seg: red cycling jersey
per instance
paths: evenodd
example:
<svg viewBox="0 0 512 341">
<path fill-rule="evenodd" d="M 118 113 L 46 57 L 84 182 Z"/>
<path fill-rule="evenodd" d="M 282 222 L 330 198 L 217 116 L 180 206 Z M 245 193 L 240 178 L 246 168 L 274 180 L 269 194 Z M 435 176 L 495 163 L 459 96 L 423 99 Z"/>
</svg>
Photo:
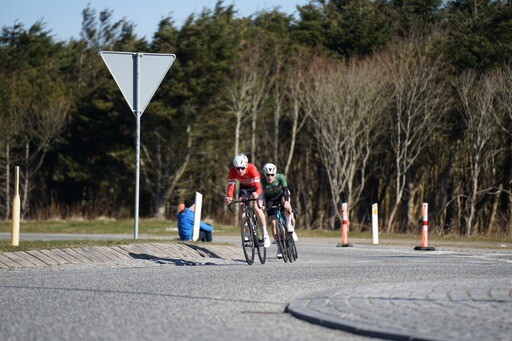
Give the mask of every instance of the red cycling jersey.
<svg viewBox="0 0 512 341">
<path fill-rule="evenodd" d="M 260 175 L 256 167 L 252 164 L 248 162 L 246 171 L 243 176 L 239 175 L 235 167 L 231 167 L 228 174 L 227 185 L 227 197 L 233 197 L 235 180 L 239 180 L 242 188 L 255 188 L 258 195 L 261 195 L 262 191 L 260 180 Z"/>
</svg>

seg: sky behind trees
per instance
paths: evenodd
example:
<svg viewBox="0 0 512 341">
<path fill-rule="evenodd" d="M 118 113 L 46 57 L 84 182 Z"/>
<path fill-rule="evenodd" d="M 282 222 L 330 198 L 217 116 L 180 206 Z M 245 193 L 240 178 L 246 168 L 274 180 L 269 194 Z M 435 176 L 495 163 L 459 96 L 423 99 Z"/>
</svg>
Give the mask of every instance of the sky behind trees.
<svg viewBox="0 0 512 341">
<path fill-rule="evenodd" d="M 36 0 L 0 0 L 0 27 L 12 26 L 16 20 L 28 28 L 40 19 L 47 24 L 46 29 L 51 30 L 57 40 L 68 40 L 72 37 L 77 38 L 81 30 L 82 16 L 82 11 L 89 4 L 98 11 L 109 9 L 113 10 L 114 20 L 125 18 L 136 25 L 135 32 L 139 37 L 145 37 L 149 40 L 157 29 L 157 25 L 162 18 L 171 15 L 176 25 L 180 27 L 189 15 L 200 13 L 203 8 L 213 8 L 217 0 L 152 0 L 148 1 L 132 0 L 49 0 L 42 1 Z M 239 15 L 244 17 L 249 16 L 259 11 L 279 7 L 281 12 L 292 14 L 296 11 L 296 6 L 306 4 L 308 0 L 264 0 L 232 1 L 226 0 L 225 5 L 233 4 Z"/>
</svg>

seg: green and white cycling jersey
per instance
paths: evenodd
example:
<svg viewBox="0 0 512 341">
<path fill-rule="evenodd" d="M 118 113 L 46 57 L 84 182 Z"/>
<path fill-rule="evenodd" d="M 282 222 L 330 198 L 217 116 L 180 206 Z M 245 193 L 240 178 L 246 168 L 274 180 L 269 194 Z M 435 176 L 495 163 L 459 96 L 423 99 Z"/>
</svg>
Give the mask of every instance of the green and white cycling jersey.
<svg viewBox="0 0 512 341">
<path fill-rule="evenodd" d="M 269 183 L 266 177 L 261 178 L 261 185 L 265 196 L 265 200 L 269 200 L 274 198 L 278 196 L 283 196 L 284 187 L 288 187 L 287 183 L 286 178 L 282 173 L 277 173 L 274 178 L 274 181 Z"/>
</svg>

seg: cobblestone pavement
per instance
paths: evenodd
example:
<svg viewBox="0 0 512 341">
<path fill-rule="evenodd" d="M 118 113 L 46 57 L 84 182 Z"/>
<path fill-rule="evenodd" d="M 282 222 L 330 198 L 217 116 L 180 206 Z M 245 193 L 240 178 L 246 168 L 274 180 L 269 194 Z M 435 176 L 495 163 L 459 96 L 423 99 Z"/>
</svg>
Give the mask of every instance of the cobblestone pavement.
<svg viewBox="0 0 512 341">
<path fill-rule="evenodd" d="M 479 281 L 449 282 L 408 283 L 342 287 L 319 293 L 292 302 L 286 310 L 294 316 L 314 323 L 363 335 L 400 340 L 512 340 L 512 283 L 508 280 L 477 280 Z"/>
</svg>

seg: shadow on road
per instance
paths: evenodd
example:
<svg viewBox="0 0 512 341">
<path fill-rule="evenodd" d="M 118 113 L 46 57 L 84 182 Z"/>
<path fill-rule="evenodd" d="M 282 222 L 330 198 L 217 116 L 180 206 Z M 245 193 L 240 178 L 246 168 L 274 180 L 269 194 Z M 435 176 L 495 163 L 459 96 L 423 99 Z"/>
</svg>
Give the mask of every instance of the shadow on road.
<svg viewBox="0 0 512 341">
<path fill-rule="evenodd" d="M 177 266 L 191 266 L 212 265 L 216 265 L 215 263 L 207 262 L 204 263 L 200 262 L 192 261 L 188 261 L 183 259 L 173 258 L 162 258 L 155 256 L 147 254 L 140 254 L 129 252 L 129 256 L 135 259 L 140 259 L 153 261 L 159 264 L 173 264 Z"/>
</svg>

